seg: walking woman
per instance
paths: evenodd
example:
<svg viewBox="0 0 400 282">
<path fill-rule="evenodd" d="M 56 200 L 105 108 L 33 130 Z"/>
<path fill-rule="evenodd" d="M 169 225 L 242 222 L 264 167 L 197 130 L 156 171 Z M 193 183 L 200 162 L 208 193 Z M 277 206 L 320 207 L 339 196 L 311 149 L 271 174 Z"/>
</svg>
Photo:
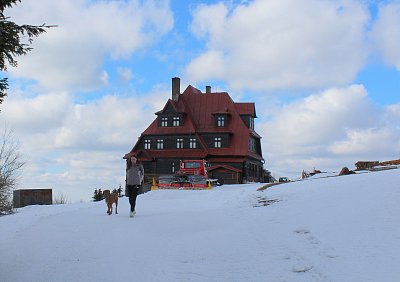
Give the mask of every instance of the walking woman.
<svg viewBox="0 0 400 282">
<path fill-rule="evenodd" d="M 127 160 L 126 177 L 126 194 L 129 198 L 130 208 L 130 217 L 134 217 L 136 213 L 135 209 L 136 203 L 136 199 L 144 179 L 144 169 L 142 164 L 138 162 L 136 157 L 132 156 Z"/>
</svg>

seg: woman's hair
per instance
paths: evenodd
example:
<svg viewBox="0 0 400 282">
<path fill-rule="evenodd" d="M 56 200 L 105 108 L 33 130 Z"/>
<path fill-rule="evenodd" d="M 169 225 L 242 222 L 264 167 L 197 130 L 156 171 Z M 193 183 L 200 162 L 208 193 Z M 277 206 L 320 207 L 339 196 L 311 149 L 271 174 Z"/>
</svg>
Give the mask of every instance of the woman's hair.
<svg viewBox="0 0 400 282">
<path fill-rule="evenodd" d="M 131 168 L 132 164 L 131 158 L 130 156 L 127 160 L 127 169 Z M 136 160 L 136 164 L 139 164 L 139 161 L 135 156 Z"/>
</svg>

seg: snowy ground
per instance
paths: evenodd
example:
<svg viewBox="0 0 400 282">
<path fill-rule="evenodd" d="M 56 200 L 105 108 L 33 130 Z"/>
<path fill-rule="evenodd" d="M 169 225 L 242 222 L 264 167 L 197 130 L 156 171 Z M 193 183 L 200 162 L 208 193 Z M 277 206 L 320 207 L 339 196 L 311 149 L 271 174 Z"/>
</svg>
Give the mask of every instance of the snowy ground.
<svg viewBox="0 0 400 282">
<path fill-rule="evenodd" d="M 399 223 L 400 207 L 400 170 L 395 170 L 304 181 L 274 186 L 262 191 L 255 191 L 261 184 L 237 185 L 227 185 L 210 190 L 198 191 L 163 190 L 153 191 L 138 197 L 137 216 L 133 219 L 128 217 L 128 198 L 120 198 L 119 215 L 107 216 L 105 202 L 46 206 L 32 206 L 19 209 L 17 214 L 0 217 L 0 281 L 221 281 L 400 281 L 400 227 Z"/>
</svg>

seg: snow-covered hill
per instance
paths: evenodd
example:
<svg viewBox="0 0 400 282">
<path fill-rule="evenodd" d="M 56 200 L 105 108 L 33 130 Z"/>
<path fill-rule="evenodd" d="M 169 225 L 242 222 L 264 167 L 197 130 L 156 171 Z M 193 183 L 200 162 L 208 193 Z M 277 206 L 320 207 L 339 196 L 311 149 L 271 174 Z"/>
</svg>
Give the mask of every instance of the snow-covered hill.
<svg viewBox="0 0 400 282">
<path fill-rule="evenodd" d="M 274 186 L 262 191 L 256 191 L 260 184 L 238 185 L 227 185 L 210 190 L 200 191 L 163 190 L 153 191 L 138 197 L 137 216 L 133 219 L 128 217 L 128 198 L 120 198 L 119 215 L 107 216 L 105 202 L 47 206 L 32 206 L 19 209 L 15 215 L 0 217 L 0 281 L 217 281 L 400 281 L 400 227 L 399 223 L 400 207 L 400 170 L 387 171 L 322 179 L 316 179 Z"/>
</svg>

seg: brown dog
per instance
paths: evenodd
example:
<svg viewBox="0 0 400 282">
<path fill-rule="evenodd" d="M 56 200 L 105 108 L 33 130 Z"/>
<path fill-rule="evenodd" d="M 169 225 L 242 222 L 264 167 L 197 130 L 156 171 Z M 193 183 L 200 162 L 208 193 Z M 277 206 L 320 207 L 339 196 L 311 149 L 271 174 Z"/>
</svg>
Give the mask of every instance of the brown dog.
<svg viewBox="0 0 400 282">
<path fill-rule="evenodd" d="M 118 214 L 117 210 L 118 204 L 118 194 L 116 193 L 111 193 L 110 190 L 104 190 L 103 193 L 104 198 L 108 208 L 107 213 L 107 214 L 111 215 L 113 210 L 113 205 L 115 202 L 116 210 L 115 208 L 116 212 L 114 213 Z"/>
</svg>

